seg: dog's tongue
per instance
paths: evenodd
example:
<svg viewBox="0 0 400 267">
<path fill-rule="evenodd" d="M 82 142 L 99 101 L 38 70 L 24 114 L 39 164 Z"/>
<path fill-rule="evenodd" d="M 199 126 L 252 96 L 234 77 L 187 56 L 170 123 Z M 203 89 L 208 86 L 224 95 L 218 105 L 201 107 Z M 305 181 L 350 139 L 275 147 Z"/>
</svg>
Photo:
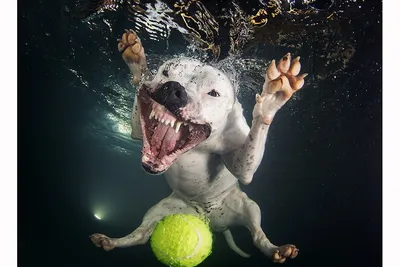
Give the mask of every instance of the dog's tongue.
<svg viewBox="0 0 400 267">
<path fill-rule="evenodd" d="M 181 135 L 181 130 L 177 133 L 175 133 L 175 129 L 162 123 L 159 123 L 156 128 L 152 137 L 151 142 L 152 152 L 159 158 L 161 158 L 168 154 L 170 154 L 175 149 L 177 141 L 179 140 Z"/>
</svg>

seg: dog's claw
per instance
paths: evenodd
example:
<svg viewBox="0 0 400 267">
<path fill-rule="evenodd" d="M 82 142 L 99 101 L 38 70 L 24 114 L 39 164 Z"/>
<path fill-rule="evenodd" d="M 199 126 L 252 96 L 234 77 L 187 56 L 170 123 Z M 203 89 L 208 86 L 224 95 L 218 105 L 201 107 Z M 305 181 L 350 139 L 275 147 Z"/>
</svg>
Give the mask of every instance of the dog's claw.
<svg viewBox="0 0 400 267">
<path fill-rule="evenodd" d="M 117 41 L 120 42 L 118 44 L 118 48 L 119 52 L 123 52 L 126 47 L 123 43 L 122 40 Z"/>
<path fill-rule="evenodd" d="M 301 68 L 300 57 L 296 57 L 292 62 L 290 68 L 288 72 L 290 73 L 288 74 L 295 76 L 299 74 Z"/>
<path fill-rule="evenodd" d="M 146 59 L 143 47 L 140 39 L 134 31 L 130 29 L 130 30 L 125 29 L 121 39 L 118 39 L 118 50 L 122 53 L 122 57 L 130 69 L 133 76 L 133 83 L 137 85 L 139 82 L 143 71 L 147 68 Z"/>
<path fill-rule="evenodd" d="M 90 236 L 90 237 L 93 243 L 96 247 L 100 247 L 104 249 L 105 251 L 109 251 L 115 248 L 115 247 L 111 239 L 108 237 L 102 234 L 94 234 Z"/>
<path fill-rule="evenodd" d="M 279 247 L 275 252 L 272 257 L 273 262 L 279 263 L 283 263 L 287 258 L 291 258 L 291 259 L 295 258 L 298 254 L 299 250 L 293 245 L 286 245 Z"/>
<path fill-rule="evenodd" d="M 259 94 L 257 92 L 256 97 L 256 101 L 257 103 L 261 103 L 263 101 L 263 97 Z"/>
<path fill-rule="evenodd" d="M 128 43 L 127 36 L 128 38 L 128 34 L 126 33 L 125 32 L 122 36 L 122 38 L 121 38 L 123 43 L 126 44 Z"/>
<path fill-rule="evenodd" d="M 291 62 L 291 55 L 292 54 L 288 53 L 283 57 L 282 57 L 278 64 L 278 70 L 282 73 L 287 73 L 291 65 L 290 60 Z"/>
<path fill-rule="evenodd" d="M 275 60 L 272 60 L 272 61 L 267 70 L 267 77 L 269 80 L 273 80 L 279 77 L 280 73 L 276 67 Z"/>
<path fill-rule="evenodd" d="M 135 32 L 131 32 L 128 36 L 128 42 L 130 45 L 134 45 L 136 42 L 137 36 Z"/>
<path fill-rule="evenodd" d="M 262 98 L 256 98 L 256 106 L 253 112 L 253 118 L 260 116 L 262 116 L 262 120 L 269 123 L 271 122 L 275 114 L 290 98 L 294 92 L 302 88 L 304 84 L 304 78 L 308 75 L 306 74 L 299 75 L 301 68 L 300 57 L 297 57 L 291 61 L 291 54 L 287 53 L 278 63 L 277 67 L 273 59 L 266 71 L 265 81 L 262 93 L 261 94 Z"/>
</svg>

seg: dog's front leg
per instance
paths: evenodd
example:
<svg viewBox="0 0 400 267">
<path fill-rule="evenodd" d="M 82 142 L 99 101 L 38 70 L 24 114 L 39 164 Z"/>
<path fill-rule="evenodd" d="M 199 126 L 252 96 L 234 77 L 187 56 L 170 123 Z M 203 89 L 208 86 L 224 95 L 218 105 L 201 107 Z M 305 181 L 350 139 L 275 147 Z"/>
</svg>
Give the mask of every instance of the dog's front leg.
<svg viewBox="0 0 400 267">
<path fill-rule="evenodd" d="M 304 79 L 307 74 L 298 75 L 301 67 L 299 57 L 290 62 L 290 55 L 289 53 L 280 60 L 277 68 L 273 60 L 268 68 L 266 74 L 265 81 L 261 95 L 256 94 L 256 103 L 253 110 L 253 119 L 251 128 L 243 144 L 237 149 L 227 155 L 223 156 L 227 168 L 244 184 L 249 184 L 252 180 L 254 174 L 261 162 L 264 152 L 269 127 L 277 111 L 288 101 L 295 91 L 299 90 L 304 85 Z"/>
<path fill-rule="evenodd" d="M 120 40 L 118 38 L 118 49 L 122 54 L 123 59 L 127 65 L 130 71 L 132 76 L 131 83 L 138 88 L 140 87 L 140 83 L 151 78 L 151 73 L 147 67 L 147 63 L 144 48 L 140 39 L 137 35 L 133 30 L 125 30 Z M 130 136 L 134 139 L 142 139 L 142 135 L 140 123 L 140 113 L 138 104 L 137 99 L 137 89 L 135 93 L 134 102 L 131 117 L 132 131 Z"/>
</svg>

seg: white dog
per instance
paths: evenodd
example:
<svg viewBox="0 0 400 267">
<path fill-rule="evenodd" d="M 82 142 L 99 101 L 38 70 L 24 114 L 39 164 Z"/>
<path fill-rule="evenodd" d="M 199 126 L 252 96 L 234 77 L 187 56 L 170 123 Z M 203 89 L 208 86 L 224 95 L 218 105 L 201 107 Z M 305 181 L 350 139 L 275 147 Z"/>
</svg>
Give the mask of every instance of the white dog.
<svg viewBox="0 0 400 267">
<path fill-rule="evenodd" d="M 229 227 L 236 225 L 242 225 L 248 228 L 251 233 L 254 244 L 265 254 L 275 262 L 283 263 L 287 258 L 297 257 L 298 249 L 293 245 L 277 246 L 271 243 L 261 228 L 261 214 L 259 206 L 240 189 L 239 181 L 246 185 L 250 183 L 262 159 L 268 130 L 276 112 L 288 101 L 294 92 L 303 86 L 305 74 L 298 76 L 300 69 L 299 57 L 290 62 L 290 54 L 286 54 L 280 61 L 277 68 L 273 60 L 267 71 L 261 95 L 256 94 L 256 103 L 253 110 L 253 119 L 251 129 L 247 124 L 233 85 L 225 74 L 213 67 L 192 59 L 184 58 L 173 59 L 162 64 L 153 80 L 142 82 L 135 98 L 132 115 L 132 139 L 143 139 L 142 167 L 151 174 L 164 174 L 173 193 L 159 202 L 146 213 L 140 226 L 130 234 L 121 238 L 110 238 L 102 234 L 95 234 L 90 237 L 95 245 L 108 251 L 117 247 L 127 247 L 147 243 L 157 222 L 167 215 L 177 213 L 201 214 L 209 217 L 212 231 L 223 232 L 230 247 L 244 258 L 249 256 L 235 245 Z M 134 77 L 132 83 L 139 85 L 143 73 L 147 70 L 145 54 L 140 40 L 133 31 L 126 31 L 119 42 L 118 48 Z"/>
</svg>

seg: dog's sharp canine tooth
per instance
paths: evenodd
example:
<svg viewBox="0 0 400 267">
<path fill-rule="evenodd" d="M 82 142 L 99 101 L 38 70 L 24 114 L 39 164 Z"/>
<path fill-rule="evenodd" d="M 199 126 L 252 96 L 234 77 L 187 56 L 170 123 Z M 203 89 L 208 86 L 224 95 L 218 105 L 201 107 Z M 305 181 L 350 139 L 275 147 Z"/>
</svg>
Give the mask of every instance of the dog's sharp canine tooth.
<svg viewBox="0 0 400 267">
<path fill-rule="evenodd" d="M 149 119 L 152 119 L 154 117 L 155 113 L 155 112 L 153 109 L 149 117 Z"/>
<path fill-rule="evenodd" d="M 182 123 L 183 122 L 177 121 L 175 125 L 175 133 L 178 133 L 179 130 Z"/>
</svg>

